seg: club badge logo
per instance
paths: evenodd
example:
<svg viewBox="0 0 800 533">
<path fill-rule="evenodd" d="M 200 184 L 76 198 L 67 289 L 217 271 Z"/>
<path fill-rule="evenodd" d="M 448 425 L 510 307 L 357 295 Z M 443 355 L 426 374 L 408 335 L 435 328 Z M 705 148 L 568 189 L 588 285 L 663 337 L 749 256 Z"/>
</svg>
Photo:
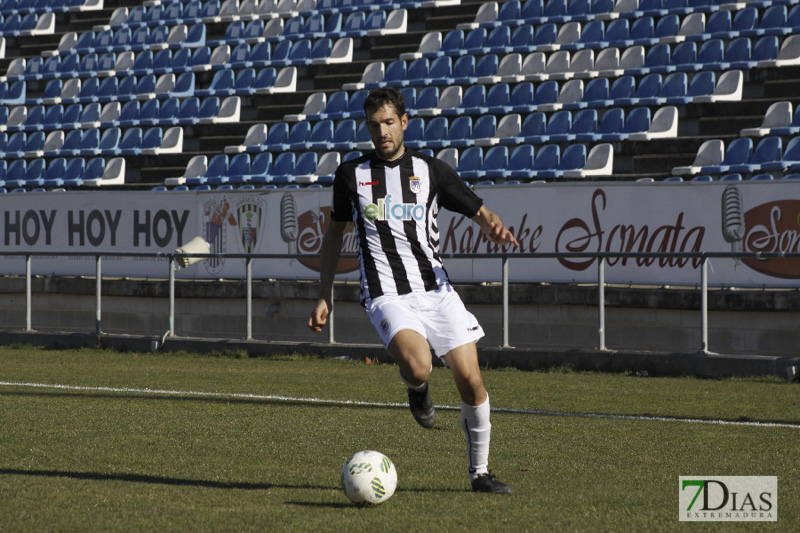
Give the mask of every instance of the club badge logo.
<svg viewBox="0 0 800 533">
<path fill-rule="evenodd" d="M 226 234 L 225 227 L 226 223 L 232 226 L 237 226 L 237 220 L 230 211 L 231 206 L 227 198 L 223 197 L 222 200 L 211 200 L 203 204 L 202 230 L 202 234 L 205 239 L 210 245 L 210 253 L 225 253 L 227 248 L 226 243 Z M 203 263 L 207 272 L 211 274 L 215 274 L 221 271 L 224 265 L 224 259 L 220 258 L 210 258 Z"/>
<path fill-rule="evenodd" d="M 248 196 L 241 199 L 236 202 L 237 206 L 236 210 L 240 241 L 243 252 L 249 254 L 255 252 L 260 234 L 260 230 L 264 205 L 264 201 L 257 197 Z"/>
<path fill-rule="evenodd" d="M 421 192 L 422 188 L 421 183 L 421 178 L 414 176 L 409 177 L 410 183 L 410 189 L 412 193 L 417 194 Z"/>
</svg>

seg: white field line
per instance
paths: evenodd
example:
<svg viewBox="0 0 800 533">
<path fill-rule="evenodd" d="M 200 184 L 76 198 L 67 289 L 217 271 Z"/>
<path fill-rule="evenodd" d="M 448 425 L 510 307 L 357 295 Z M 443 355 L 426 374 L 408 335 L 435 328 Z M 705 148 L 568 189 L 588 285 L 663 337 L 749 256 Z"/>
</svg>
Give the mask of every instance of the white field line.
<svg viewBox="0 0 800 533">
<path fill-rule="evenodd" d="M 118 393 L 130 393 L 143 395 L 255 400 L 320 404 L 325 405 L 358 406 L 407 409 L 407 403 L 386 403 L 351 400 L 332 400 L 328 399 L 242 393 L 231 393 L 150 389 L 91 386 L 84 386 L 22 382 L 10 382 L 0 381 L 0 387 L 12 387 L 75 391 Z M 675 422 L 722 425 L 800 429 L 800 423 L 786 423 L 755 421 L 737 421 L 642 415 L 632 415 L 601 413 L 584 413 L 504 408 L 493 407 L 491 411 L 497 413 L 524 414 L 546 416 L 649 421 Z M 460 407 L 437 405 L 436 408 L 442 410 L 460 411 Z"/>
</svg>

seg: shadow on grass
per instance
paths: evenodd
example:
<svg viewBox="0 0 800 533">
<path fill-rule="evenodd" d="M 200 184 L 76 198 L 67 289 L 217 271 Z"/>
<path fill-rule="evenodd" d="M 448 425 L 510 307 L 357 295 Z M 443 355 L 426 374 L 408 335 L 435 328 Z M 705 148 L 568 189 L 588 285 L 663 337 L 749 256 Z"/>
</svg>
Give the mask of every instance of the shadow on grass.
<svg viewBox="0 0 800 533">
<path fill-rule="evenodd" d="M 112 473 L 81 472 L 50 470 L 0 469 L 0 475 L 14 475 L 50 478 L 61 478 L 92 481 L 118 481 L 135 483 L 158 484 L 172 486 L 180 486 L 224 489 L 247 490 L 290 489 L 333 490 L 340 490 L 339 486 L 299 485 L 264 483 L 231 482 L 174 478 L 140 474 Z"/>
<path fill-rule="evenodd" d="M 338 486 L 304 485 L 297 485 L 270 483 L 229 482 L 219 481 L 173 478 L 141 474 L 81 472 L 54 470 L 35 470 L 13 469 L 0 469 L 0 476 L 9 475 L 50 478 L 59 478 L 92 481 L 118 481 L 134 483 L 157 484 L 171 486 L 179 486 L 221 489 L 248 490 L 289 489 L 296 490 L 329 490 L 338 491 L 342 488 Z M 466 492 L 466 489 L 456 489 L 440 488 L 436 489 L 424 488 L 398 488 L 396 492 L 424 492 L 455 493 Z M 317 506 L 340 507 L 338 503 L 333 504 L 327 503 L 290 501 L 286 504 L 302 506 Z M 342 504 L 341 507 L 349 507 L 353 504 Z"/>
<path fill-rule="evenodd" d="M 358 506 L 354 504 L 350 503 L 344 503 L 336 502 L 338 503 L 324 502 L 313 502 L 291 501 L 287 501 L 283 504 L 302 507 L 325 508 L 341 509 L 350 508 L 361 508 L 364 506 Z"/>
</svg>

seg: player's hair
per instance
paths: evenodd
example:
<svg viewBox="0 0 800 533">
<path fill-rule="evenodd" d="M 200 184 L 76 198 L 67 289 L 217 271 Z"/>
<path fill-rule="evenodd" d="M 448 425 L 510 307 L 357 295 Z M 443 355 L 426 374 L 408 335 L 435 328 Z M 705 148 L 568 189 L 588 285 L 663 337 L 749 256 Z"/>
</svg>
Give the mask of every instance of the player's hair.
<svg viewBox="0 0 800 533">
<path fill-rule="evenodd" d="M 402 94 L 392 87 L 385 87 L 372 90 L 365 100 L 363 105 L 366 116 L 369 117 L 378 110 L 386 105 L 393 106 L 397 112 L 399 118 L 405 114 L 404 98 Z"/>
</svg>

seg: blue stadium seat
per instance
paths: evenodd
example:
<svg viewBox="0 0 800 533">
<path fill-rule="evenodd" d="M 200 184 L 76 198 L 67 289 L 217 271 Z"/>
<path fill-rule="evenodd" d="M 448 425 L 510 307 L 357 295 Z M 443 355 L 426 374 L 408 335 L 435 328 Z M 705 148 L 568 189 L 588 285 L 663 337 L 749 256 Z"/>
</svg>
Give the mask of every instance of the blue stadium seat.
<svg viewBox="0 0 800 533">
<path fill-rule="evenodd" d="M 560 159 L 560 146 L 553 144 L 546 144 L 537 151 L 531 170 L 531 174 L 541 178 L 558 177 L 557 169 Z"/>
<path fill-rule="evenodd" d="M 558 99 L 558 92 L 559 88 L 557 82 L 551 80 L 540 83 L 536 87 L 532 104 L 534 106 L 538 106 L 555 103 Z"/>
<path fill-rule="evenodd" d="M 27 161 L 24 159 L 16 159 L 8 164 L 8 169 L 5 178 L 5 185 L 9 187 L 25 187 L 25 176 L 27 169 Z"/>
<path fill-rule="evenodd" d="M 456 118 L 447 126 L 447 119 L 443 117 L 437 117 L 446 125 L 445 134 L 441 139 L 436 139 L 428 141 L 424 144 L 429 148 L 460 147 L 469 146 L 473 144 L 472 136 L 473 132 L 473 126 L 472 117 L 468 116 L 462 116 Z M 433 119 L 430 123 L 434 123 L 437 119 Z"/>
<path fill-rule="evenodd" d="M 42 104 L 29 108 L 27 116 L 21 125 L 16 127 L 14 126 L 7 126 L 7 131 L 11 132 L 19 130 L 26 131 L 34 131 L 42 129 L 45 116 L 45 108 Z"/>
<path fill-rule="evenodd" d="M 190 186 L 206 184 L 215 185 L 226 183 L 228 182 L 227 174 L 229 163 L 229 157 L 225 154 L 218 154 L 211 158 L 205 172 L 202 176 L 192 177 L 186 178 L 186 184 Z"/>
<path fill-rule="evenodd" d="M 212 123 L 219 115 L 221 107 L 220 98 L 215 96 L 203 100 L 195 117 L 196 119 L 196 123 Z M 176 123 L 180 121 L 176 116 Z"/>
<path fill-rule="evenodd" d="M 220 95 L 244 95 L 255 94 L 255 89 L 252 88 L 255 81 L 256 75 L 255 69 L 251 68 L 246 68 L 238 72 L 235 81 L 231 89 L 226 92 L 221 92 Z"/>
<path fill-rule="evenodd" d="M 497 118 L 493 115 L 485 115 L 478 118 L 474 123 L 471 137 L 466 144 L 461 146 L 468 146 L 476 143 L 478 139 L 488 139 L 496 137 L 497 125 Z"/>
<path fill-rule="evenodd" d="M 133 100 L 132 101 L 126 102 L 122 105 L 119 117 L 116 126 L 125 127 L 131 127 L 139 124 L 139 119 L 141 104 L 139 101 Z"/>
<path fill-rule="evenodd" d="M 793 137 L 788 142 L 782 158 L 783 168 L 792 170 L 793 172 L 800 168 L 800 137 Z"/>
<path fill-rule="evenodd" d="M 24 156 L 25 145 L 27 144 L 27 133 L 23 132 L 17 132 L 8 137 L 8 141 L 2 153 L 2 157 L 10 159 L 15 158 L 20 158 Z"/>
<path fill-rule="evenodd" d="M 269 173 L 272 167 L 272 153 L 268 152 L 260 153 L 253 158 L 250 168 L 249 173 L 244 177 L 244 181 L 251 181 L 255 183 L 265 184 L 270 182 Z"/>
<path fill-rule="evenodd" d="M 652 16 L 638 17 L 631 25 L 629 33 L 629 39 L 624 46 L 637 46 L 635 45 L 648 46 L 658 42 L 654 37 L 655 24 Z M 612 42 L 612 46 L 616 46 L 618 45 Z"/>
<path fill-rule="evenodd" d="M 680 19 L 677 14 L 668 14 L 668 15 L 661 17 L 655 25 L 653 37 L 658 40 L 662 38 L 676 36 L 679 34 L 680 26 Z"/>
<path fill-rule="evenodd" d="M 758 25 L 751 29 L 741 33 L 741 35 L 746 36 L 784 35 L 791 31 L 787 28 L 787 20 L 788 14 L 786 5 L 773 5 L 766 8 L 760 18 Z"/>
<path fill-rule="evenodd" d="M 469 114 L 481 114 L 486 106 L 486 87 L 481 84 L 479 85 L 471 85 L 465 90 L 460 104 L 457 108 L 447 109 L 442 109 L 442 114 L 447 115 L 458 115 L 462 113 Z M 427 88 L 420 93 L 420 97 L 422 97 L 422 92 L 426 92 Z M 437 92 L 438 95 L 438 87 Z"/>
<path fill-rule="evenodd" d="M 489 149 L 485 155 L 480 170 L 480 177 L 493 178 L 502 178 L 507 171 L 508 161 L 508 148 L 505 146 L 496 146 Z"/>
<path fill-rule="evenodd" d="M 273 146 L 279 147 L 284 146 L 288 142 L 289 130 L 289 125 L 285 122 L 280 122 L 271 126 L 268 131 L 267 137 L 263 145 L 257 146 L 247 146 L 245 151 L 250 152 L 271 151 Z"/>
<path fill-rule="evenodd" d="M 195 90 L 194 95 L 199 97 L 203 96 L 224 95 L 231 94 L 235 80 L 235 72 L 232 70 L 218 70 L 214 75 L 210 83 L 208 89 L 199 89 Z"/>
<path fill-rule="evenodd" d="M 507 83 L 498 83 L 491 86 L 486 95 L 485 104 L 486 110 L 482 113 L 501 113 L 506 111 L 508 107 L 510 96 L 510 90 Z"/>
<path fill-rule="evenodd" d="M 514 137 L 501 138 L 499 142 L 504 145 L 514 145 L 526 143 L 533 144 L 525 140 L 527 138 L 535 138 L 544 134 L 547 124 L 547 116 L 542 112 L 535 112 L 525 116 L 522 121 L 518 135 Z"/>
<path fill-rule="evenodd" d="M 296 177 L 314 174 L 316 172 L 318 164 L 318 156 L 316 152 L 305 152 L 298 157 L 294 168 L 291 175 L 291 181 L 295 181 Z"/>
<path fill-rule="evenodd" d="M 27 91 L 27 84 L 23 79 L 9 83 L 10 82 L 4 82 L 0 83 L 0 105 L 19 105 L 25 103 Z M 46 89 L 43 98 L 50 97 L 52 93 L 56 90 L 51 88 L 51 94 L 48 94 Z M 57 94 L 60 95 L 60 89 Z"/>
<path fill-rule="evenodd" d="M 270 68 L 265 68 L 258 71 L 255 81 L 253 83 L 252 88 L 255 94 L 259 94 L 271 91 L 275 84 L 277 77 L 277 72 L 275 68 L 269 67 Z"/>
<path fill-rule="evenodd" d="M 643 105 L 654 104 L 658 105 L 669 104 L 674 105 L 687 103 L 691 100 L 687 97 L 688 77 L 685 72 L 675 72 L 670 74 L 664 79 L 660 90 L 657 97 L 652 101 L 646 100 L 638 105 Z"/>
<path fill-rule="evenodd" d="M 565 110 L 554 112 L 549 118 L 547 126 L 541 138 L 537 140 L 530 139 L 526 139 L 526 142 L 534 143 L 555 142 L 559 142 L 566 141 L 569 132 L 572 126 L 572 112 Z"/>
<path fill-rule="evenodd" d="M 143 135 L 138 150 L 137 154 L 148 153 L 152 154 L 152 153 L 161 147 L 163 139 L 163 132 L 162 128 L 157 126 L 149 128 L 143 132 Z"/>
<path fill-rule="evenodd" d="M 99 127 L 99 123 L 101 114 L 101 104 L 95 103 L 86 104 L 83 108 L 82 112 L 78 120 L 82 127 Z M 63 106 L 50 106 L 44 121 L 44 129 L 49 130 L 57 129 L 63 117 Z"/>
<path fill-rule="evenodd" d="M 598 123 L 598 115 L 596 109 L 584 109 L 573 115 L 572 125 L 568 133 L 565 137 L 565 141 L 585 141 L 594 139 Z M 556 137 L 558 140 L 560 137 Z M 557 139 L 555 142 L 559 142 Z"/>
<path fill-rule="evenodd" d="M 606 77 L 592 79 L 586 84 L 583 95 L 581 99 L 581 107 L 586 106 L 591 106 L 604 107 L 613 103 L 609 100 L 609 82 Z"/>
<path fill-rule="evenodd" d="M 746 173 L 760 172 L 774 170 L 783 170 L 783 165 L 782 160 L 783 156 L 782 141 L 780 137 L 767 137 L 759 141 L 746 163 L 736 164 L 731 165 L 729 169 L 731 172 Z"/>
<path fill-rule="evenodd" d="M 142 126 L 170 125 L 178 125 L 178 115 L 180 111 L 181 103 L 180 99 L 176 98 L 169 98 L 160 103 L 160 107 L 157 117 L 139 121 Z M 153 100 L 150 102 L 159 102 L 159 100 Z"/>
<path fill-rule="evenodd" d="M 309 120 L 333 119 L 344 118 L 344 114 L 348 107 L 349 101 L 349 94 L 345 91 L 338 91 L 329 96 L 324 109 L 321 113 L 307 115 L 306 118 Z"/>
<path fill-rule="evenodd" d="M 446 117 L 435 117 L 426 123 L 422 138 L 418 140 L 412 140 L 410 144 L 406 143 L 406 145 L 413 149 L 416 148 L 433 147 L 437 146 L 441 147 L 443 142 L 447 136 L 449 129 L 449 124 Z"/>
<path fill-rule="evenodd" d="M 456 170 L 463 180 L 470 180 L 479 179 L 482 175 L 480 169 L 483 164 L 483 153 L 482 148 L 475 146 L 467 148 L 461 152 Z"/>
<path fill-rule="evenodd" d="M 182 71 L 186 72 L 191 71 L 202 71 L 209 70 L 211 66 L 210 64 L 212 52 L 209 46 L 195 48 L 193 52 L 187 48 L 178 51 L 173 59 L 173 71 L 176 72 Z M 231 68 L 226 62 L 223 66 L 225 68 Z"/>
<path fill-rule="evenodd" d="M 95 128 L 84 131 L 77 149 L 70 154 L 64 154 L 75 156 L 79 155 L 86 156 L 97 155 L 100 151 L 100 141 L 101 137 L 99 129 Z"/>
<path fill-rule="evenodd" d="M 181 51 L 177 52 L 174 58 L 171 50 L 165 49 L 167 50 L 160 50 L 154 54 L 151 67 L 151 73 L 158 75 L 174 72 L 177 74 L 186 70 L 181 67 L 188 62 L 188 50 L 185 54 L 187 59 L 184 61 L 177 59 Z"/>
<path fill-rule="evenodd" d="M 704 42 L 697 51 L 697 67 L 708 70 L 721 70 L 725 52 L 722 39 L 711 39 Z"/>
<path fill-rule="evenodd" d="M 230 183 L 246 183 L 249 179 L 248 175 L 250 171 L 251 159 L 250 154 L 244 153 L 240 153 L 231 158 L 227 170 L 227 178 Z"/>
<path fill-rule="evenodd" d="M 86 155 L 118 155 L 122 152 L 119 152 L 122 135 L 121 128 L 115 127 L 104 131 L 100 139 L 98 150 L 93 154 L 83 154 Z"/>
<path fill-rule="evenodd" d="M 66 158 L 61 157 L 52 160 L 47 167 L 43 179 L 42 185 L 46 187 L 61 187 L 64 183 L 63 177 L 65 173 L 67 164 Z"/>
<path fill-rule="evenodd" d="M 333 142 L 334 128 L 333 120 L 326 119 L 315 123 L 309 134 L 307 141 L 296 144 L 292 144 L 290 149 L 299 151 L 310 150 L 325 150 L 330 149 Z"/>
<path fill-rule="evenodd" d="M 740 165 L 747 165 L 753 153 L 753 141 L 749 138 L 737 138 L 728 145 L 721 163 L 718 165 L 713 165 L 703 166 L 699 168 L 699 173 L 708 174 L 721 174 L 733 172 L 732 167 Z"/>
<path fill-rule="evenodd" d="M 293 172 L 296 165 L 296 155 L 292 152 L 285 152 L 278 155 L 275 159 L 273 165 L 268 174 L 270 182 L 283 183 L 290 183 L 294 180 L 294 176 Z"/>
<path fill-rule="evenodd" d="M 44 158 L 37 158 L 28 163 L 24 176 L 25 187 L 31 187 L 40 186 L 44 184 L 45 162 Z"/>
<path fill-rule="evenodd" d="M 311 124 L 307 121 L 302 121 L 294 124 L 290 129 L 286 144 L 281 145 L 278 151 L 283 151 L 291 149 L 292 146 L 304 146 L 307 141 L 311 131 Z"/>
<path fill-rule="evenodd" d="M 356 123 L 354 119 L 345 119 L 338 122 L 335 128 L 333 137 L 330 149 L 337 150 L 350 150 L 355 145 L 356 139 Z"/>
<path fill-rule="evenodd" d="M 138 116 L 138 122 L 134 125 L 151 125 L 157 123 L 161 104 L 159 100 L 153 99 L 144 102 L 141 106 Z"/>
<path fill-rule="evenodd" d="M 533 166 L 534 156 L 535 152 L 533 146 L 529 145 L 518 145 L 511 153 L 508 160 L 508 164 L 503 177 L 514 179 L 526 179 L 530 177 L 530 171 Z"/>
</svg>

